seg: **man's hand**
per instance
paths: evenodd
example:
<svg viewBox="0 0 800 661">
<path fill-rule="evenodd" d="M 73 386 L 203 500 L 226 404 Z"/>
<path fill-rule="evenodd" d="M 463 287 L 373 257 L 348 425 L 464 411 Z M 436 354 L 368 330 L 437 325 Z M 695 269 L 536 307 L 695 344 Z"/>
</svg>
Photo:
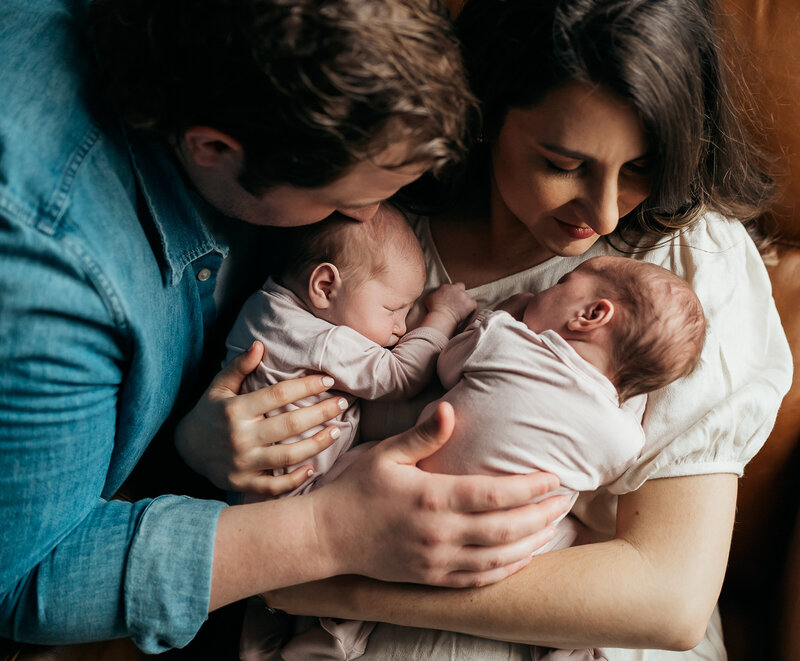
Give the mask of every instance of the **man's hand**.
<svg viewBox="0 0 800 661">
<path fill-rule="evenodd" d="M 569 507 L 568 498 L 560 496 L 529 505 L 531 500 L 557 488 L 559 483 L 555 476 L 545 473 L 502 477 L 441 475 L 424 472 L 415 465 L 437 450 L 451 435 L 454 423 L 452 406 L 443 402 L 430 418 L 409 431 L 377 444 L 358 459 L 337 479 L 311 494 L 321 552 L 335 559 L 334 574 L 360 574 L 387 581 L 402 581 L 454 587 L 478 586 L 495 582 L 522 568 L 529 561 L 531 553 L 550 539 L 554 532 L 551 523 Z"/>
</svg>

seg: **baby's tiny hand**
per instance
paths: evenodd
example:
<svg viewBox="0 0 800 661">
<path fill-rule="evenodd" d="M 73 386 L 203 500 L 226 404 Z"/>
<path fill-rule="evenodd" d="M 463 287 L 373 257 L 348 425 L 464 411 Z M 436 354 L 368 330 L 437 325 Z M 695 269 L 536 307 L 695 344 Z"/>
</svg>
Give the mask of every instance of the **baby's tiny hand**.
<svg viewBox="0 0 800 661">
<path fill-rule="evenodd" d="M 455 283 L 453 284 L 444 284 L 426 296 L 424 300 L 425 305 L 429 312 L 445 312 L 451 314 L 455 319 L 458 324 L 468 317 L 477 307 L 476 301 L 466 292 L 464 283 Z"/>
</svg>

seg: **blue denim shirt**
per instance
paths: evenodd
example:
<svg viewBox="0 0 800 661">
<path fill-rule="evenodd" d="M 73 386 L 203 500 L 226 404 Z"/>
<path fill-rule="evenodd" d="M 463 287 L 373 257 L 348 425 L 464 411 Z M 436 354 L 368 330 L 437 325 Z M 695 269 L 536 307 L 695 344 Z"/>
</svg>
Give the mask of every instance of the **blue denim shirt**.
<svg viewBox="0 0 800 661">
<path fill-rule="evenodd" d="M 166 151 L 158 145 L 126 138 L 116 118 L 95 95 L 91 51 L 81 33 L 84 3 L 52 0 L 6 0 L 0 13 L 0 344 L 0 635 L 28 642 L 68 642 L 130 635 L 148 653 L 187 644 L 207 617 L 214 535 L 222 503 L 169 496 L 133 503 L 110 500 L 171 411 L 182 385 L 195 376 L 204 342 L 216 313 L 213 298 L 217 272 L 227 249 L 207 233 Z"/>
</svg>

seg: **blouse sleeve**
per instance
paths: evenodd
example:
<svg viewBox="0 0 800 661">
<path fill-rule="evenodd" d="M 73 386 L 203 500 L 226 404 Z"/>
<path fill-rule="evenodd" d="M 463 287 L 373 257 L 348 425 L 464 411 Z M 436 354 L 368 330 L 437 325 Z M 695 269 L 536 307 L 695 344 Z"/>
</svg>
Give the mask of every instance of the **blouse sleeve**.
<svg viewBox="0 0 800 661">
<path fill-rule="evenodd" d="M 772 427 L 781 401 L 791 384 L 792 362 L 790 351 L 772 298 L 770 281 L 759 253 L 742 225 L 711 214 L 690 230 L 682 232 L 666 244 L 644 254 L 642 258 L 668 268 L 689 282 L 703 305 L 707 321 L 707 334 L 700 364 L 693 374 L 649 395 L 643 423 L 647 440 L 639 460 L 610 487 L 612 493 L 620 494 L 635 490 L 647 479 L 729 472 L 741 476 L 745 465 L 763 445 Z"/>
</svg>

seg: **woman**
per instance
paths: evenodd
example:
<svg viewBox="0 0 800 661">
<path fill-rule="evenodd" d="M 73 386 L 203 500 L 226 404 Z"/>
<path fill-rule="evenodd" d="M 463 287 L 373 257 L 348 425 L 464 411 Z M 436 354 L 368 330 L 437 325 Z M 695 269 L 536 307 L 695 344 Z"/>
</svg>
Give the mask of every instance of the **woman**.
<svg viewBox="0 0 800 661">
<path fill-rule="evenodd" d="M 364 579 L 336 579 L 265 595 L 269 605 L 297 613 L 380 621 L 363 659 L 530 659 L 529 645 L 597 649 L 598 659 L 726 658 L 715 605 L 723 579 L 735 511 L 737 476 L 766 438 L 790 379 L 790 356 L 770 294 L 769 281 L 757 251 L 740 222 L 761 213 L 772 188 L 735 112 L 708 1 L 696 0 L 469 0 L 458 21 L 474 89 L 483 104 L 483 137 L 455 207 L 430 219 L 419 218 L 415 226 L 428 255 L 429 286 L 463 279 L 481 306 L 493 306 L 521 289 L 544 290 L 581 261 L 596 255 L 624 253 L 666 266 L 688 280 L 704 304 L 709 330 L 701 365 L 693 375 L 650 397 L 644 423 L 649 442 L 636 464 L 612 488 L 580 498 L 576 512 L 591 543 L 535 557 L 526 568 L 497 585 L 462 591 L 377 583 Z M 674 655 L 653 649 L 693 650 Z"/>
</svg>

